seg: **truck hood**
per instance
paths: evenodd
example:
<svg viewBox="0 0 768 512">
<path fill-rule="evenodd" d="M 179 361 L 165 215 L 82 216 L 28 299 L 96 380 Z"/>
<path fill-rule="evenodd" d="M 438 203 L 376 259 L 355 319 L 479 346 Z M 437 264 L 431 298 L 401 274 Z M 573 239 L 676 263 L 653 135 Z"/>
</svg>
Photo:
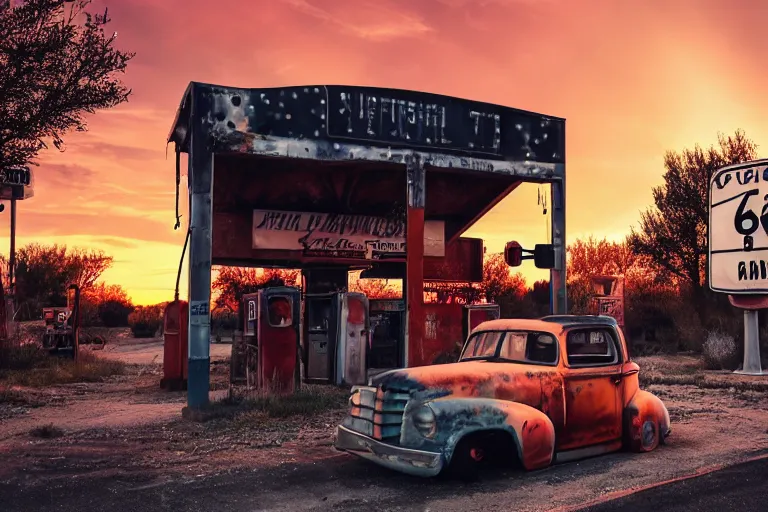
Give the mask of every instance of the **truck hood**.
<svg viewBox="0 0 768 512">
<path fill-rule="evenodd" d="M 480 361 L 468 361 L 455 363 L 393 370 L 377 375 L 371 379 L 371 385 L 404 392 L 425 394 L 435 396 L 473 397 L 496 398 L 534 404 L 541 402 L 542 386 L 545 382 L 548 389 L 557 375 L 556 368 L 515 363 Z"/>
</svg>

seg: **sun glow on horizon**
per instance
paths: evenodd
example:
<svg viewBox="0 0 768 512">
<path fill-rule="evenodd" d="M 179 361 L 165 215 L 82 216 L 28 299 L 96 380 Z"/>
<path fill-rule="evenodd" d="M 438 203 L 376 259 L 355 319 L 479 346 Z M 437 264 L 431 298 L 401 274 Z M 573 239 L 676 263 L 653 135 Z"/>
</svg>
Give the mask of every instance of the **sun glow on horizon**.
<svg viewBox="0 0 768 512">
<path fill-rule="evenodd" d="M 606 4 L 605 0 L 578 2 L 472 2 L 447 0 L 358 2 L 348 0 L 267 2 L 256 11 L 242 0 L 226 10 L 201 1 L 94 0 L 94 12 L 108 5 L 119 48 L 137 52 L 123 79 L 134 92 L 127 104 L 88 117 L 89 132 L 66 134 L 66 151 L 47 150 L 40 157 L 34 197 L 19 203 L 17 248 L 31 241 L 101 249 L 114 256 L 115 263 L 102 280 L 123 286 L 138 305 L 172 300 L 185 229 L 174 230 L 175 176 L 173 153 L 166 146 L 167 133 L 188 82 L 195 81 L 247 87 L 270 87 L 291 84 L 356 84 L 427 91 L 490 102 L 567 118 L 567 241 L 590 236 L 620 242 L 652 201 L 651 187 L 660 184 L 665 151 L 716 143 L 718 131 L 729 134 L 740 128 L 759 145 L 759 154 L 768 156 L 768 96 L 764 95 L 763 64 L 768 56 L 768 39 L 763 37 L 761 2 L 742 2 L 737 10 L 722 0 Z M 506 241 L 516 240 L 526 247 L 547 241 L 548 219 L 537 204 L 537 186 L 524 184 L 464 234 L 484 239 L 489 252 L 501 252 Z M 233 44 L 226 38 L 208 36 L 188 28 L 204 19 L 207 26 L 231 26 L 233 11 L 238 13 L 238 24 L 258 34 L 263 45 Z M 519 269 L 531 284 L 550 275 L 527 261 Z M 182 181 L 179 208 L 184 226 L 187 220 L 186 182 Z M 8 207 L 0 217 L 0 234 L 8 240 Z M 180 284 L 181 298 L 187 295 L 186 257 Z"/>
</svg>

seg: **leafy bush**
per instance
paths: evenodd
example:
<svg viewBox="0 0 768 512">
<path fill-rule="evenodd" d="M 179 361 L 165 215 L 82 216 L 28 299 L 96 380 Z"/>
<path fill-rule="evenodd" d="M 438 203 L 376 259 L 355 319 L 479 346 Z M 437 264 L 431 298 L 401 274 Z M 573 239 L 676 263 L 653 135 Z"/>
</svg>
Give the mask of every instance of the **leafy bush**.
<svg viewBox="0 0 768 512">
<path fill-rule="evenodd" d="M 735 365 L 737 354 L 737 347 L 733 336 L 719 331 L 710 331 L 703 345 L 703 355 L 706 366 L 710 369 L 715 369 L 719 370 L 728 369 L 732 369 Z"/>
<path fill-rule="evenodd" d="M 226 331 L 235 331 L 238 327 L 238 315 L 228 309 L 222 308 L 212 311 L 211 316 L 211 331 L 217 331 L 221 330 Z"/>
<path fill-rule="evenodd" d="M 100 321 L 98 311 L 98 303 L 87 296 L 85 297 L 81 296 L 80 305 L 80 325 L 84 327 L 90 327 L 99 325 Z"/>
<path fill-rule="evenodd" d="M 137 338 L 151 338 L 156 335 L 162 324 L 162 309 L 156 306 L 138 306 L 135 310 L 128 315 L 128 324 L 134 337 Z"/>
</svg>

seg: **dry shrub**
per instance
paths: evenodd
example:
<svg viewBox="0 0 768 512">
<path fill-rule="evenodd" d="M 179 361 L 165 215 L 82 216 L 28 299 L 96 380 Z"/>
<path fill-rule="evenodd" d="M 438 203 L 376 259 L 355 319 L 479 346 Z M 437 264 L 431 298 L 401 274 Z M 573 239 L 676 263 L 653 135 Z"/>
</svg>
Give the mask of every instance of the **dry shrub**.
<svg viewBox="0 0 768 512">
<path fill-rule="evenodd" d="M 703 345 L 703 357 L 707 368 L 717 370 L 732 369 L 736 360 L 737 354 L 737 347 L 733 336 L 719 331 L 710 331 L 707 335 L 706 339 Z"/>
<path fill-rule="evenodd" d="M 46 425 L 42 425 L 34 428 L 30 431 L 30 435 L 38 438 L 49 439 L 61 437 L 64 435 L 64 430 L 52 424 L 48 424 Z"/>
<path fill-rule="evenodd" d="M 132 333 L 135 338 L 150 338 L 155 337 L 162 324 L 162 318 L 163 310 L 156 306 L 138 306 L 128 317 L 128 323 Z"/>
<path fill-rule="evenodd" d="M 14 370 L 21 371 L 31 369 L 45 365 L 49 356 L 39 345 L 33 344 L 23 344 L 14 346 L 0 347 L 0 373 L 4 370 Z"/>
</svg>

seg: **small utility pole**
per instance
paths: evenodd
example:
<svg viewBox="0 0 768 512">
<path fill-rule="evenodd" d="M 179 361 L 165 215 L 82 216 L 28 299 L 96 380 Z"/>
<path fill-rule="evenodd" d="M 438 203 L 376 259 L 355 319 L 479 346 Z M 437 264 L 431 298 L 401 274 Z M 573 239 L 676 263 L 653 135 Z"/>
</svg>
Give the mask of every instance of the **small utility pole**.
<svg viewBox="0 0 768 512">
<path fill-rule="evenodd" d="M 17 207 L 15 198 L 10 199 L 10 245 L 9 268 L 8 272 L 9 276 L 9 281 L 8 294 L 13 297 L 15 297 L 14 272 L 16 261 L 15 248 L 16 250 L 16 215 Z"/>
</svg>

